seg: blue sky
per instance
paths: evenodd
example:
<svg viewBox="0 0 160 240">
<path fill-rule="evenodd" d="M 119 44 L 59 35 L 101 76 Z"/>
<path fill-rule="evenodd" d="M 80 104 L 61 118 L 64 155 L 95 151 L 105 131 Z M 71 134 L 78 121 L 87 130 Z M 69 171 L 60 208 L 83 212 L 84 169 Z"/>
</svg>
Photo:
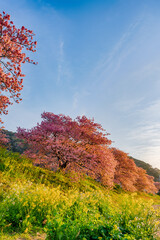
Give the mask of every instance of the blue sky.
<svg viewBox="0 0 160 240">
<path fill-rule="evenodd" d="M 74 118 L 79 115 L 85 115 L 88 117 L 94 117 L 95 121 L 99 123 L 111 134 L 110 139 L 114 142 L 114 146 L 128 153 L 134 157 L 145 161 L 156 167 L 160 168 L 160 2 L 152 0 L 68 0 L 13 0 L 0 0 L 1 10 L 10 14 L 12 19 L 17 27 L 25 26 L 34 31 L 38 43 L 36 54 L 30 55 L 34 60 L 39 62 L 37 66 L 28 64 L 23 67 L 23 71 L 26 75 L 24 82 L 24 87 L 22 94 L 23 101 L 19 104 L 15 104 L 9 108 L 9 114 L 3 118 L 6 129 L 15 131 L 18 126 L 26 128 L 31 128 L 41 121 L 40 115 L 44 111 L 49 111 L 57 114 L 62 113 L 70 116 Z"/>
</svg>

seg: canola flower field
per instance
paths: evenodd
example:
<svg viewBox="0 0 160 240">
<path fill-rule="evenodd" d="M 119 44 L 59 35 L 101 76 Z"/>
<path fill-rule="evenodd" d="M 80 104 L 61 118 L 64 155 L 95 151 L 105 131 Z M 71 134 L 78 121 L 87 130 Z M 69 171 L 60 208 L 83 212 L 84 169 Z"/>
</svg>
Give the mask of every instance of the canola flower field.
<svg viewBox="0 0 160 240">
<path fill-rule="evenodd" d="M 0 151 L 0 239 L 5 240 L 35 239 L 58 240 L 72 240 L 77 239 L 88 240 L 92 239 L 103 240 L 109 239 L 116 240 L 120 239 L 127 240 L 141 239 L 143 240 L 160 239 L 158 236 L 160 213 L 159 208 L 153 207 L 160 204 L 160 197 L 156 195 L 150 195 L 143 193 L 133 193 L 125 192 L 120 189 L 114 190 L 107 189 L 99 183 L 85 176 L 79 176 L 72 172 L 67 174 L 60 172 L 55 173 L 48 170 L 33 166 L 30 160 L 20 156 L 19 154 L 13 153 L 1 148 Z M 39 236 L 36 238 L 38 232 Z"/>
</svg>

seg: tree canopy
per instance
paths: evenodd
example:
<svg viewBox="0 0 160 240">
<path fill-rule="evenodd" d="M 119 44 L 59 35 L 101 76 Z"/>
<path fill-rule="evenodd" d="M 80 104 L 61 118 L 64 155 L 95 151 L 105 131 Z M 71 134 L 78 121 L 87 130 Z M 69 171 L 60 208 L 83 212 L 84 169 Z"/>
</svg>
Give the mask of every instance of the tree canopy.
<svg viewBox="0 0 160 240">
<path fill-rule="evenodd" d="M 74 120 L 67 116 L 61 114 L 57 115 L 47 112 L 43 112 L 42 117 L 43 121 L 35 127 L 29 130 L 18 128 L 18 137 L 19 137 L 27 141 L 29 148 L 25 153 L 34 160 L 36 164 L 47 167 L 54 170 L 60 169 L 69 170 L 73 169 L 77 171 L 82 171 L 89 175 L 110 185 L 113 183 L 115 161 L 113 155 L 108 148 L 112 141 L 107 138 L 108 134 L 104 130 L 100 124 L 95 123 L 93 119 L 88 119 L 86 116 L 78 117 Z"/>
<path fill-rule="evenodd" d="M 22 64 L 27 63 L 25 62 L 36 64 L 34 61 L 29 58 L 23 50 L 32 51 L 30 52 L 35 52 L 37 42 L 33 40 L 34 34 L 31 30 L 29 30 L 23 26 L 19 30 L 10 19 L 10 15 L 3 12 L 0 16 L 0 115 L 8 113 L 7 109 L 8 105 L 12 104 L 14 100 L 17 104 L 21 100 L 20 96 L 20 92 L 23 87 L 23 77 L 26 76 L 22 73 L 21 68 Z M 0 117 L 0 123 L 2 123 L 2 119 Z"/>
</svg>

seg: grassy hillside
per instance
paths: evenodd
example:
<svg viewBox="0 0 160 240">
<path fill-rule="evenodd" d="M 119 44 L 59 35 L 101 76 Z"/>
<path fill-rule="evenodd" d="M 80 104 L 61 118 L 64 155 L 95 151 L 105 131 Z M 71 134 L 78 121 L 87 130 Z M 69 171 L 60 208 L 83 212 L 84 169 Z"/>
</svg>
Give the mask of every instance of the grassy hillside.
<svg viewBox="0 0 160 240">
<path fill-rule="evenodd" d="M 159 212 L 153 206 L 160 204 L 160 197 L 139 193 L 132 193 L 111 191 L 92 179 L 84 176 L 79 176 L 74 173 L 65 174 L 61 172 L 56 173 L 33 166 L 30 160 L 24 158 L 17 154 L 0 149 L 0 230 L 0 239 L 46 239 L 67 239 L 71 240 L 78 239 L 116 239 L 157 239 L 156 234 L 159 221 Z M 33 237 L 38 231 L 38 236 L 35 238 Z"/>
</svg>

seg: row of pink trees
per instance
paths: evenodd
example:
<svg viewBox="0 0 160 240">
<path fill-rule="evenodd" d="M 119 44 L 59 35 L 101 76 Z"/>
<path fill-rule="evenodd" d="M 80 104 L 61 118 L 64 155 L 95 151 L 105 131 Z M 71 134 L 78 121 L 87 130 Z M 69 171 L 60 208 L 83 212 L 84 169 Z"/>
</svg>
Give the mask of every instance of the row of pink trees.
<svg viewBox="0 0 160 240">
<path fill-rule="evenodd" d="M 93 119 L 89 119 L 84 116 L 78 117 L 74 120 L 67 116 L 61 114 L 57 115 L 45 111 L 42 115 L 42 122 L 35 127 L 29 130 L 18 128 L 18 137 L 26 141 L 29 147 L 25 154 L 33 159 L 34 163 L 53 170 L 63 169 L 64 171 L 72 170 L 85 173 L 97 180 L 101 181 L 105 185 L 112 186 L 116 183 L 121 185 L 123 189 L 130 191 L 137 191 L 156 192 L 157 190 L 154 184 L 153 177 L 147 175 L 145 170 L 136 166 L 133 160 L 125 153 L 115 148 L 110 148 L 111 142 L 108 138 L 108 135 L 100 124 L 95 123 Z"/>
<path fill-rule="evenodd" d="M 115 168 L 114 182 L 121 185 L 123 189 L 130 191 L 144 191 L 152 193 L 158 192 L 154 182 L 154 177 L 147 175 L 145 170 L 139 167 L 137 167 L 133 160 L 125 153 L 113 147 L 112 152 L 114 155 L 116 162 L 117 160 L 116 170 Z"/>
</svg>

